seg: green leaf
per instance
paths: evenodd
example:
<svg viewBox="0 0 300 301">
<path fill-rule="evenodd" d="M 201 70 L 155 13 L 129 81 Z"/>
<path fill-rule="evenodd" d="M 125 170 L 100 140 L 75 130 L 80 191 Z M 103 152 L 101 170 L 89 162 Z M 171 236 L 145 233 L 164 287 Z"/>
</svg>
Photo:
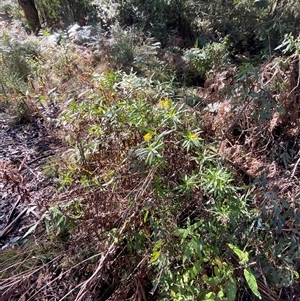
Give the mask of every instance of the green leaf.
<svg viewBox="0 0 300 301">
<path fill-rule="evenodd" d="M 258 287 L 256 279 L 252 271 L 248 268 L 246 269 L 244 269 L 244 275 L 247 282 L 249 286 L 249 287 L 255 296 L 256 296 L 260 299 L 261 299 L 261 295 L 259 291 L 258 292 Z"/>
<path fill-rule="evenodd" d="M 224 290 L 225 290 L 225 295 L 226 293 L 227 299 L 229 301 L 234 301 L 236 300 L 237 286 L 236 282 L 234 278 L 232 278 L 227 281 L 229 282 L 226 282 Z"/>
<path fill-rule="evenodd" d="M 157 261 L 160 255 L 160 251 L 153 251 L 152 256 L 149 262 L 149 264 L 151 264 Z"/>
<path fill-rule="evenodd" d="M 153 248 L 151 259 L 150 258 L 149 264 L 151 264 L 157 262 L 158 259 L 161 253 L 162 240 L 158 240 L 155 244 Z"/>
<path fill-rule="evenodd" d="M 174 129 L 171 130 L 162 132 L 163 133 L 159 134 L 157 138 L 158 140 L 164 137 L 165 136 L 166 136 L 172 133 L 173 131 L 174 133 Z"/>
<path fill-rule="evenodd" d="M 224 293 L 222 289 L 218 292 L 217 297 L 222 300 L 223 298 L 224 300 Z"/>
<path fill-rule="evenodd" d="M 189 282 L 190 278 L 189 272 L 188 271 L 183 274 L 183 279 L 184 283 L 188 284 L 187 283 Z"/>
<path fill-rule="evenodd" d="M 27 232 L 23 235 L 22 239 L 26 238 L 27 236 L 34 232 L 39 223 L 38 221 L 37 223 L 36 223 L 32 226 L 31 226 Z"/>
<path fill-rule="evenodd" d="M 185 260 L 189 260 L 191 256 L 192 251 L 190 247 L 188 246 L 184 252 L 182 260 L 183 260 L 183 264 L 187 261 Z"/>
<path fill-rule="evenodd" d="M 218 277 L 220 277 L 220 271 L 218 267 L 216 266 L 213 267 L 214 273 L 214 275 Z"/>
<path fill-rule="evenodd" d="M 240 263 L 241 264 L 245 264 L 247 263 L 249 259 L 249 255 L 248 252 L 244 252 L 237 247 L 231 244 L 228 244 L 229 248 L 239 257 Z"/>
<path fill-rule="evenodd" d="M 190 270 L 190 274 L 192 278 L 195 278 L 202 270 L 202 268 L 201 261 L 197 260 L 199 261 L 194 262 L 194 264 L 192 268 Z"/>
<path fill-rule="evenodd" d="M 149 212 L 149 210 L 147 210 L 145 214 L 143 219 L 144 223 L 146 223 L 148 218 Z"/>
<path fill-rule="evenodd" d="M 202 246 L 200 241 L 197 237 L 193 237 L 190 243 L 191 248 L 193 249 L 194 253 L 200 257 L 202 254 Z"/>
<path fill-rule="evenodd" d="M 214 260 L 214 263 L 217 264 L 218 268 L 221 270 L 223 266 L 223 264 L 220 258 L 218 257 L 217 256 Z"/>
<path fill-rule="evenodd" d="M 216 295 L 215 294 L 214 292 L 210 292 L 208 293 L 204 296 L 204 300 L 208 301 L 215 300 Z"/>
<path fill-rule="evenodd" d="M 202 226 L 203 222 L 201 219 L 200 221 L 199 221 L 195 223 L 190 226 L 190 229 L 193 231 L 197 230 L 198 228 Z"/>
<path fill-rule="evenodd" d="M 220 283 L 222 280 L 222 278 L 217 276 L 213 277 L 209 277 L 205 278 L 205 283 L 213 287 L 215 287 L 220 284 Z"/>
</svg>

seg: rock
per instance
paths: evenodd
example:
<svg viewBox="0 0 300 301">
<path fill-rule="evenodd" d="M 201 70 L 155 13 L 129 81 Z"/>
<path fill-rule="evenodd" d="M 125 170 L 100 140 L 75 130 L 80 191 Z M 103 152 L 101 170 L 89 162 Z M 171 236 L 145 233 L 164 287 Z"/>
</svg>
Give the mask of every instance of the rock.
<svg viewBox="0 0 300 301">
<path fill-rule="evenodd" d="M 86 26 L 81 26 L 77 24 L 73 24 L 67 31 L 69 39 L 73 40 L 74 43 L 80 45 L 93 46 L 97 46 L 100 36 L 103 31 L 102 31 L 101 27 L 97 26 L 90 26 L 92 25 Z"/>
</svg>

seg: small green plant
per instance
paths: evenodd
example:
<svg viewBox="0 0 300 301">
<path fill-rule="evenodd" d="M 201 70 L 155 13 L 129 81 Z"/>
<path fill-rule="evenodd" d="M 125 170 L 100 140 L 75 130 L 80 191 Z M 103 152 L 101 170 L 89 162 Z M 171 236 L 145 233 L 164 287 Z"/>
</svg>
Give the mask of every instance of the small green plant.
<svg viewBox="0 0 300 301">
<path fill-rule="evenodd" d="M 192 191 L 193 191 L 200 188 L 201 179 L 199 175 L 194 173 L 191 175 L 183 175 L 181 179 L 182 185 L 181 183 L 178 187 L 178 192 L 183 194 L 186 195 L 190 195 Z"/>
<path fill-rule="evenodd" d="M 283 41 L 279 46 L 274 49 L 277 50 L 281 50 L 284 54 L 288 54 L 292 53 L 298 55 L 300 54 L 300 40 L 298 36 L 298 38 L 294 38 L 290 32 L 289 34 L 285 34 L 284 37 Z"/>
<path fill-rule="evenodd" d="M 227 49 L 227 41 L 226 39 L 221 43 L 214 42 L 206 44 L 203 48 L 192 48 L 185 51 L 184 58 L 187 63 L 197 72 L 197 75 L 204 77 L 211 69 L 215 68 L 219 70 L 223 68 L 228 65 L 229 61 L 229 53 Z"/>
<path fill-rule="evenodd" d="M 60 239 L 65 240 L 69 235 L 74 228 L 77 220 L 82 216 L 82 210 L 78 201 L 73 201 L 66 204 L 59 206 L 52 206 L 43 214 L 42 219 L 44 221 L 47 233 L 52 236 L 57 237 Z"/>
<path fill-rule="evenodd" d="M 202 176 L 202 183 L 204 191 L 207 195 L 212 195 L 217 199 L 224 200 L 224 198 L 228 195 L 232 195 L 236 189 L 234 184 L 232 184 L 234 180 L 232 174 L 227 171 L 222 167 L 218 166 L 214 168 L 210 168 L 205 171 Z"/>
<path fill-rule="evenodd" d="M 201 130 L 197 129 L 193 131 L 189 131 L 184 133 L 180 133 L 183 139 L 182 140 L 182 145 L 184 149 L 188 152 L 192 149 L 194 148 L 195 149 L 200 148 L 201 139 L 200 134 L 201 134 Z"/>
<path fill-rule="evenodd" d="M 122 66 L 125 68 L 131 67 L 134 60 L 134 49 L 136 46 L 136 36 L 133 31 L 129 30 L 125 31 L 120 28 L 115 28 L 113 35 L 114 35 L 115 42 L 112 48 L 112 52 L 110 53 L 111 59 L 111 60 L 114 64 L 118 66 Z"/>
<path fill-rule="evenodd" d="M 245 266 L 244 271 L 244 276 L 250 288 L 254 295 L 261 299 L 261 295 L 258 289 L 258 287 L 256 279 L 254 274 L 250 268 L 245 265 L 247 265 L 249 262 L 249 256 L 248 252 L 240 250 L 239 248 L 231 244 L 228 244 L 229 248 L 238 256 L 239 262 L 240 265 Z"/>
<path fill-rule="evenodd" d="M 152 136 L 150 133 L 146 133 L 148 134 L 144 135 L 144 139 L 146 144 L 144 148 L 137 149 L 135 153 L 136 153 L 137 158 L 141 160 L 145 160 L 146 164 L 153 165 L 159 164 L 159 163 L 162 158 L 161 152 L 163 151 L 163 143 L 158 137 L 152 141 Z"/>
<path fill-rule="evenodd" d="M 39 49 L 36 41 L 32 40 L 27 40 L 21 41 L 14 38 L 10 38 L 7 34 L 3 34 L 0 39 L 0 51 L 1 67 L 2 65 L 1 72 L 4 77 L 2 80 L 5 82 L 5 74 L 4 72 L 8 72 L 8 75 L 10 75 L 26 82 L 28 77 L 31 73 L 31 69 L 30 60 L 39 57 Z M 10 86 L 10 83 L 6 83 L 6 85 Z"/>
<path fill-rule="evenodd" d="M 170 249 L 160 241 L 154 246 L 153 253 L 150 263 L 158 265 L 160 272 L 160 281 L 162 297 L 160 300 L 188 300 L 223 300 L 234 301 L 237 293 L 237 283 L 233 275 L 234 270 L 228 264 L 225 260 L 220 257 L 220 249 L 215 245 L 209 244 L 202 235 L 206 222 L 202 220 L 192 224 L 188 218 L 186 227 L 175 230 L 174 235 L 180 240 L 176 247 L 172 244 L 175 250 Z M 174 253 L 174 265 L 171 270 L 170 255 Z"/>
</svg>

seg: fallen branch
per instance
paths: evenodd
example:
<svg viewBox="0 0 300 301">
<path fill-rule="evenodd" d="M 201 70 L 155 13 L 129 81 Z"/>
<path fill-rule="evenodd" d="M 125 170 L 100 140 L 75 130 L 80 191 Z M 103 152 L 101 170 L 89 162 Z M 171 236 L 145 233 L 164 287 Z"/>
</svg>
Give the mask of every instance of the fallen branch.
<svg viewBox="0 0 300 301">
<path fill-rule="evenodd" d="M 10 232 L 13 228 L 18 220 L 26 213 L 27 209 L 27 208 L 25 209 L 20 213 L 19 214 L 10 224 L 1 231 L 0 232 L 0 238 L 2 238 Z"/>
</svg>

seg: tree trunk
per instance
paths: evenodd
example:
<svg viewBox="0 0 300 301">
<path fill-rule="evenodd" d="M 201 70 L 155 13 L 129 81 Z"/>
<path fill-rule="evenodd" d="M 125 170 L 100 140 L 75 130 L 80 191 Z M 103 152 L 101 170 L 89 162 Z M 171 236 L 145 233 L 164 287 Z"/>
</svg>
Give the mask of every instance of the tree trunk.
<svg viewBox="0 0 300 301">
<path fill-rule="evenodd" d="M 18 0 L 19 5 L 20 5 L 24 12 L 26 20 L 27 20 L 29 27 L 29 29 L 35 33 L 37 35 L 41 27 L 37 9 L 36 8 L 34 1 L 35 0 Z"/>
</svg>

